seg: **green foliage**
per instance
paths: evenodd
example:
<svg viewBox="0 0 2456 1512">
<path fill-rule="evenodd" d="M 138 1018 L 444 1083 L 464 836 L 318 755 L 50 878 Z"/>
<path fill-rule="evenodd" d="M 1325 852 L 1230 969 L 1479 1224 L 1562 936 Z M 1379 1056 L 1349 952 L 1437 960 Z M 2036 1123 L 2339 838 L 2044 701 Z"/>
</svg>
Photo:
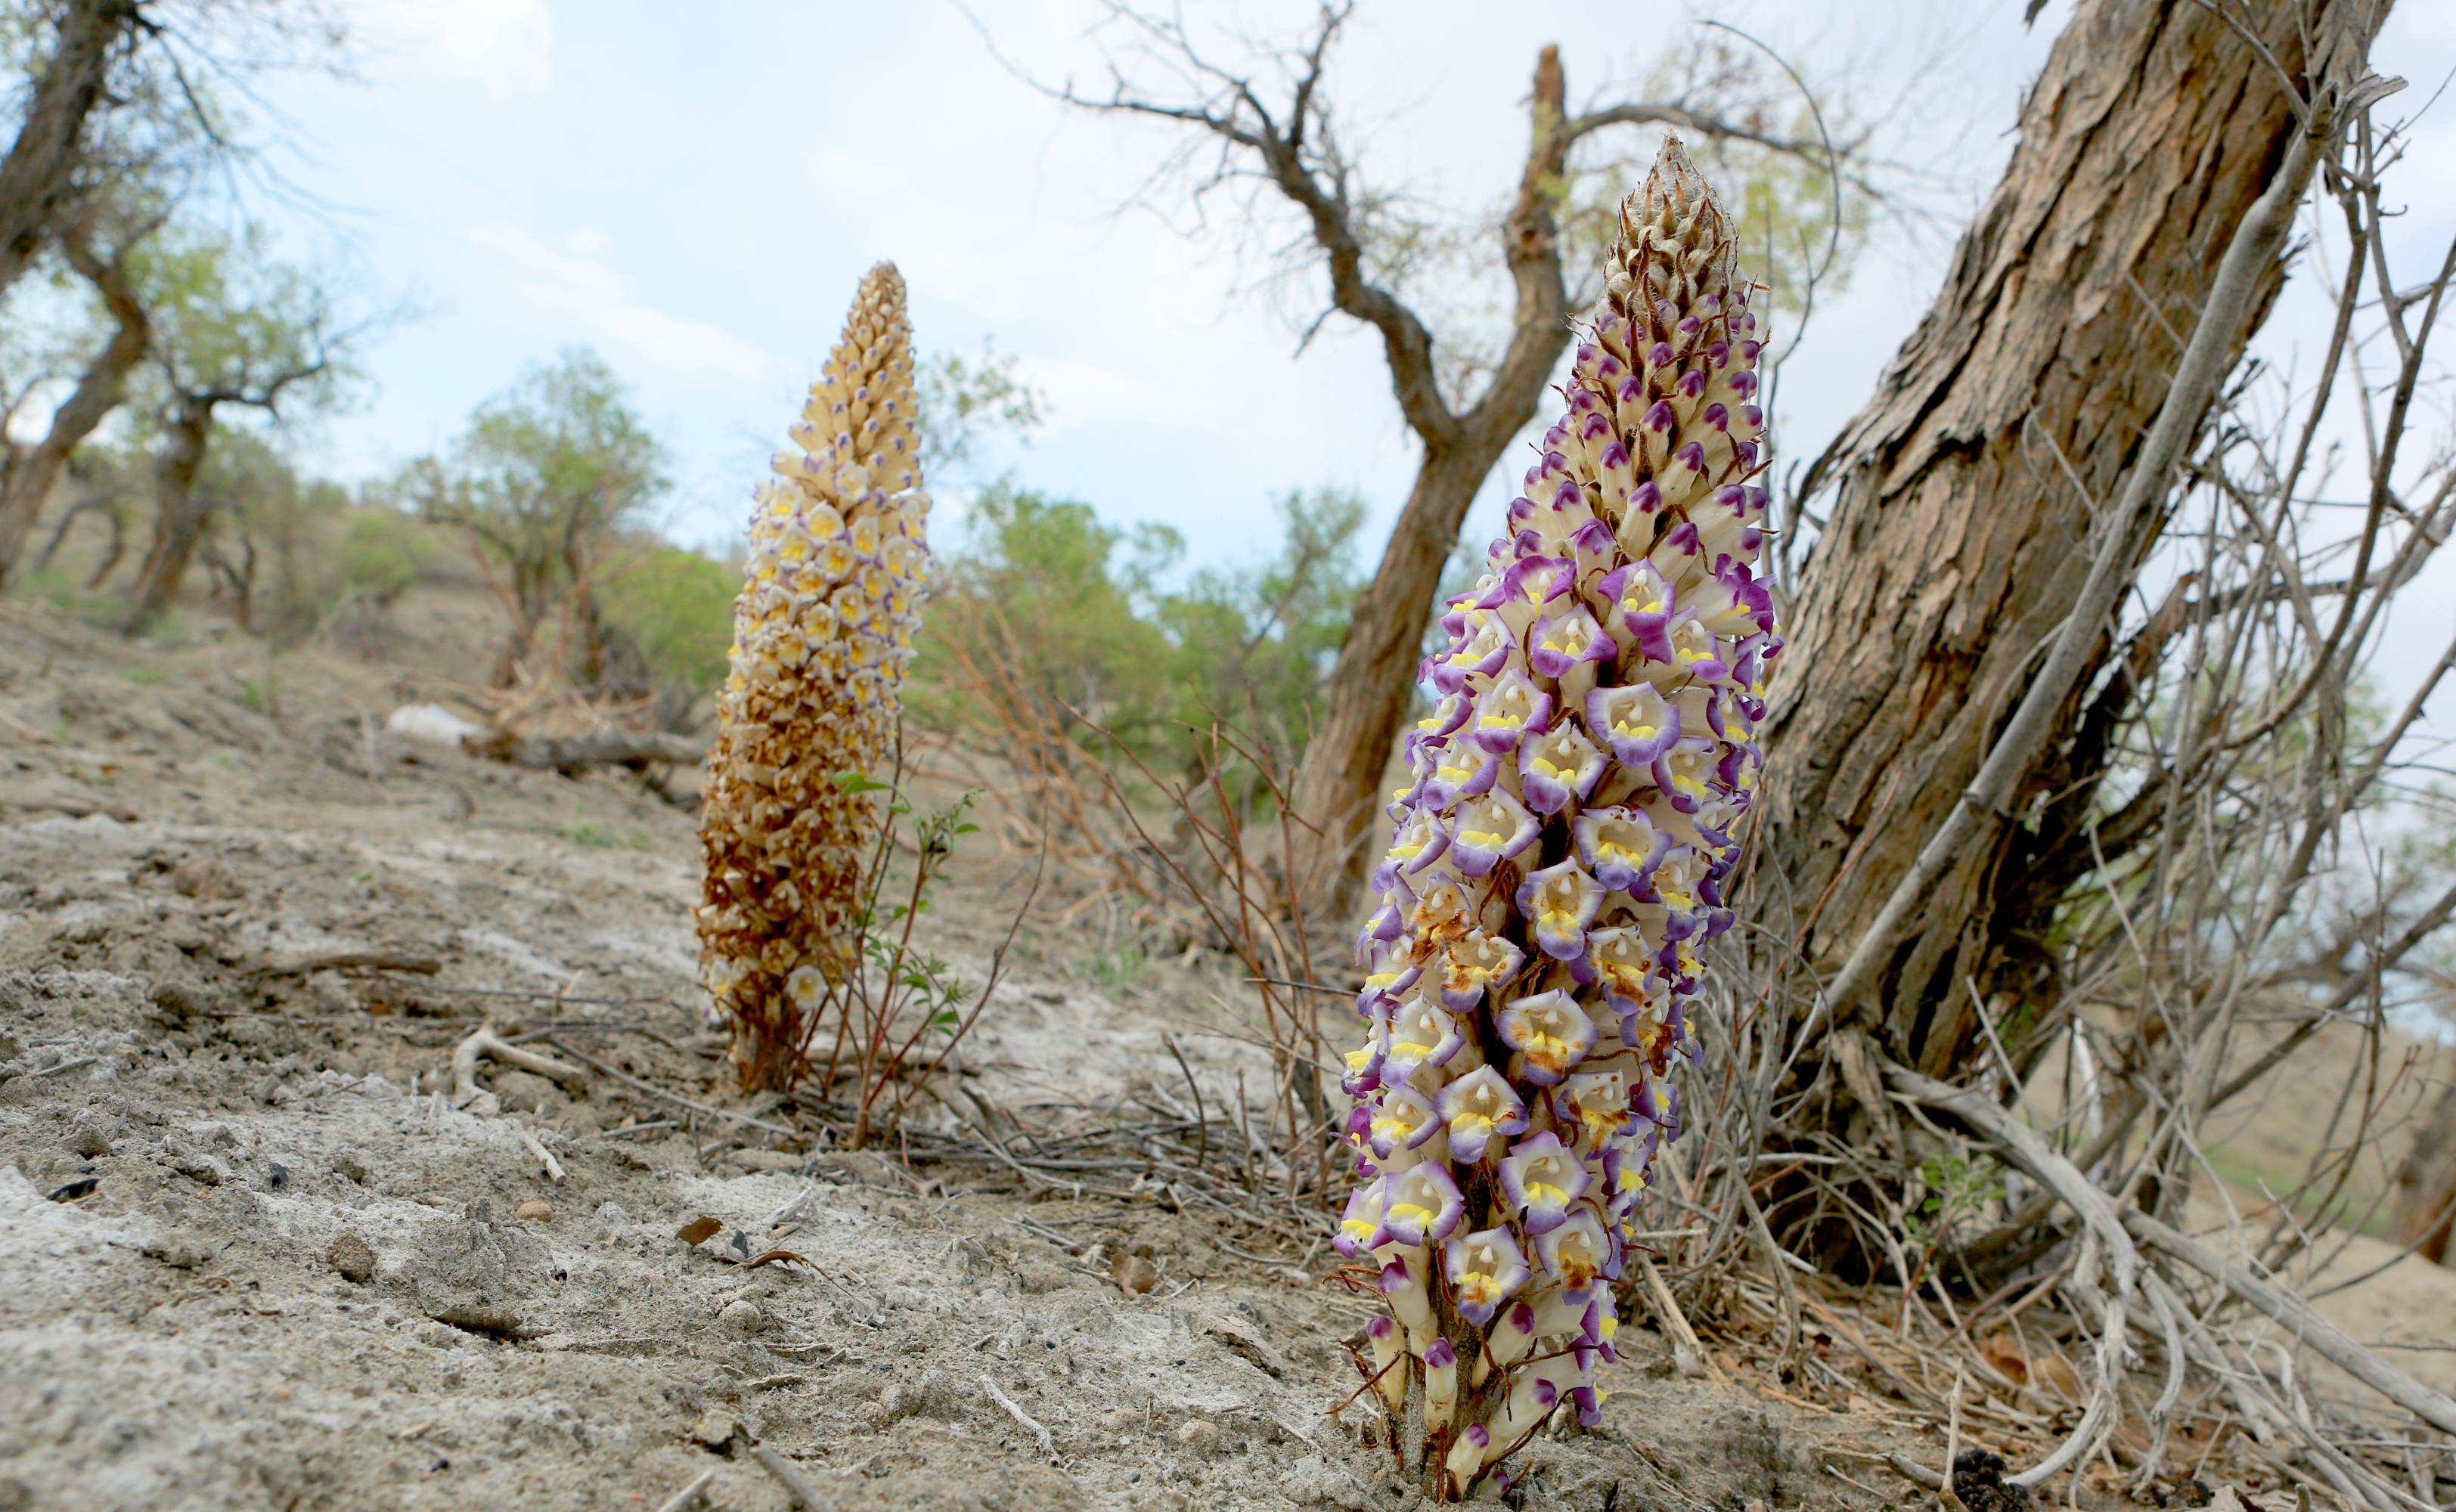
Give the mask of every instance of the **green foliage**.
<svg viewBox="0 0 2456 1512">
<path fill-rule="evenodd" d="M 1951 1236 L 1960 1221 L 1981 1216 L 1989 1207 L 2004 1198 L 2000 1164 L 1991 1155 L 1981 1154 L 1968 1160 L 1955 1154 L 1930 1158 L 1922 1164 L 1922 1175 L 1927 1195 L 1915 1210 L 1903 1217 L 1905 1248 L 1915 1257 L 1930 1254 Z"/>
<path fill-rule="evenodd" d="M 481 404 L 451 451 L 411 463 L 405 489 L 428 516 L 464 531 L 482 565 L 504 589 L 515 616 L 511 655 L 523 655 L 539 625 L 573 593 L 593 594 L 620 533 L 640 524 L 647 505 L 668 487 L 666 452 L 632 407 L 627 391 L 607 364 L 586 348 L 571 348 L 550 364 L 529 370 L 512 387 Z"/>
<path fill-rule="evenodd" d="M 560 837 L 574 844 L 593 848 L 626 848 L 644 850 L 652 848 L 651 843 L 638 832 L 621 833 L 597 821 L 580 821 L 561 828 L 554 832 Z"/>
<path fill-rule="evenodd" d="M 236 235 L 173 227 L 155 235 L 131 257 L 133 276 L 154 327 L 152 357 L 171 390 L 184 396 L 219 395 L 227 401 L 319 410 L 337 405 L 357 375 L 333 329 L 334 319 L 323 281 L 317 274 L 275 258 L 262 233 L 254 227 Z"/>
<path fill-rule="evenodd" d="M 962 838 L 979 831 L 969 816 L 980 794 L 969 790 L 942 808 L 916 812 L 905 788 L 849 772 L 845 785 L 849 791 L 883 791 L 888 823 L 906 822 L 918 859 L 910 889 L 897 899 L 874 879 L 867 906 L 855 915 L 867 968 L 862 986 L 876 996 L 870 1008 L 889 1023 L 917 1019 L 933 1032 L 954 1035 L 964 1022 L 963 1007 L 976 991 L 944 959 L 913 949 L 909 937 L 911 925 L 932 909 L 935 885 L 956 854 Z"/>
<path fill-rule="evenodd" d="M 1147 974 L 1152 964 L 1152 955 L 1147 946 L 1139 940 L 1128 939 L 1082 957 L 1076 963 L 1087 978 L 1105 991 L 1115 991 L 1130 989 L 1139 984 Z"/>
<path fill-rule="evenodd" d="M 1183 537 L 1165 525 L 1116 526 L 1102 521 L 1090 506 L 1000 484 L 977 501 L 967 538 L 948 562 L 946 585 L 931 611 L 909 701 L 922 718 L 952 730 L 979 726 L 983 693 L 1028 701 L 1061 728 L 1076 715 L 1096 724 L 1146 759 L 1176 763 L 1190 754 L 1195 730 L 1219 720 L 1295 744 L 1308 725 L 1323 675 L 1342 640 L 1361 576 L 1355 550 L 1363 508 L 1354 497 L 1326 489 L 1290 495 L 1279 503 L 1283 539 L 1260 563 L 1181 572 Z"/>
<path fill-rule="evenodd" d="M 388 607 L 424 577 L 432 564 L 435 549 L 432 533 L 413 518 L 379 504 L 352 512 L 339 535 L 337 564 L 343 590 L 358 601 L 378 608 Z"/>
<path fill-rule="evenodd" d="M 727 677 L 733 602 L 742 584 L 742 565 L 685 548 L 657 543 L 648 545 L 608 577 L 598 600 L 608 623 L 624 631 L 639 648 L 660 685 L 677 690 L 686 703 L 716 690 Z"/>
<path fill-rule="evenodd" d="M 261 679 L 251 679 L 242 681 L 237 696 L 240 703 L 252 711 L 277 719 L 281 714 L 279 681 L 276 672 L 270 665 Z"/>
<path fill-rule="evenodd" d="M 1017 373 L 1014 357 L 985 347 L 978 359 L 947 353 L 918 362 L 915 375 L 921 434 L 926 464 L 933 479 L 960 474 L 974 456 L 981 441 L 998 432 L 1025 438 L 1045 421 L 1046 397 Z"/>
<path fill-rule="evenodd" d="M 97 624 L 114 623 L 125 615 L 125 603 L 113 594 L 87 589 L 74 576 L 55 566 L 44 565 L 24 573 L 12 582 L 11 590 L 64 614 Z"/>
</svg>

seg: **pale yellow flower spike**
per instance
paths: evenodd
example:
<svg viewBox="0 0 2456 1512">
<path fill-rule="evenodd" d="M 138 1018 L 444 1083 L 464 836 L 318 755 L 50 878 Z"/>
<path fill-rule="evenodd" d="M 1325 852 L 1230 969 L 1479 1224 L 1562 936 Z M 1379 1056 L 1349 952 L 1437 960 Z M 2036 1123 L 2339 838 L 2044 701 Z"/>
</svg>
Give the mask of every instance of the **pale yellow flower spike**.
<svg viewBox="0 0 2456 1512">
<path fill-rule="evenodd" d="M 707 870 L 698 920 L 704 979 L 717 1012 L 731 1026 L 735 1066 L 746 1087 L 783 1088 L 797 1075 L 831 991 L 853 965 L 862 868 L 882 817 L 873 795 L 847 790 L 847 776 L 876 773 L 891 741 L 929 569 L 911 337 L 902 277 L 884 261 L 863 278 L 842 336 L 771 467 L 775 476 L 755 489 L 746 582 L 735 606 L 734 640 L 704 800 L 701 833 Z"/>
</svg>

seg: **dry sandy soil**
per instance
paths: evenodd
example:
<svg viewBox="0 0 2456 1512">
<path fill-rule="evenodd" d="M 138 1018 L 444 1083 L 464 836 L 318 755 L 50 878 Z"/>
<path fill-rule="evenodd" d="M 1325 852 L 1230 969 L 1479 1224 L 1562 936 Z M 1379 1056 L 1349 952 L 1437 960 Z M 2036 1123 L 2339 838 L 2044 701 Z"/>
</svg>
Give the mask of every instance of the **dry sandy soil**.
<svg viewBox="0 0 2456 1512">
<path fill-rule="evenodd" d="M 1006 1508 L 1404 1507 L 1415 1501 L 1331 1407 L 1356 1385 L 1346 1350 L 1366 1314 L 1296 1251 L 1266 1264 L 1232 1253 L 1268 1240 L 1164 1200 L 1027 1199 L 962 1168 L 784 1148 L 742 1125 L 621 1132 L 678 1110 L 599 1073 L 577 1091 L 498 1066 L 475 1106 L 448 1106 L 450 1051 L 473 1028 L 563 1024 L 566 1042 L 670 1093 L 729 1101 L 691 983 L 695 848 L 688 819 L 627 780 L 521 772 L 383 735 L 393 674 L 315 652 L 285 657 L 273 679 L 251 643 L 139 646 L 45 612 L 0 605 L 0 1508 L 653 1507 L 710 1469 L 709 1505 L 747 1512 L 788 1504 L 747 1444 L 783 1453 L 833 1506 Z M 1537 1446 L 1514 1501 L 1538 1507 L 1879 1506 L 1824 1471 L 1818 1446 L 1893 1447 L 1848 1420 L 1675 1375 L 1660 1338 L 1634 1328 L 1598 1436 Z M 1028 949 L 971 1061 L 980 1096 L 1027 1119 L 1045 1093 L 1089 1097 L 1166 1066 L 1163 1009 L 1088 989 L 1065 950 Z M 985 887 L 950 899 L 934 946 L 978 974 L 1002 901 Z M 1179 1041 L 1213 1097 L 1233 1094 L 1236 1044 L 1191 1034 Z M 425 957 L 438 972 L 293 969 L 340 951 Z M 1147 1295 L 1121 1290 L 1109 1262 L 1137 1253 L 1158 1275 Z M 728 1227 L 694 1248 L 676 1232 L 705 1215 Z M 1048 1430 L 1048 1453 L 989 1386 Z M 773 1247 L 808 1263 L 741 1264 Z M 550 1180 L 528 1137 L 554 1154 L 565 1177 Z"/>
<path fill-rule="evenodd" d="M 690 820 L 626 779 L 521 772 L 381 733 L 404 689 L 396 670 L 311 650 L 272 664 L 252 642 L 139 646 L 49 613 L 0 604 L 0 1508 L 655 1507 L 708 1471 L 707 1505 L 741 1512 L 788 1504 L 750 1446 L 780 1453 L 831 1507 L 1397 1508 L 1419 1504 L 1337 1404 L 1357 1383 L 1345 1346 L 1367 1316 L 1312 1257 L 1156 1189 L 1127 1199 L 1017 1191 L 988 1165 L 892 1163 L 699 1116 L 679 1128 L 673 1095 L 735 1108 L 692 985 Z M 1912 1501 L 1869 1457 L 1895 1448 L 1934 1462 L 1943 1443 L 1873 1410 L 1832 1412 L 1679 1374 L 1649 1321 L 1625 1329 L 1600 1433 L 1534 1447 L 1513 1505 L 1587 1509 L 1877 1508 Z M 1095 991 L 1064 936 L 1042 931 L 971 1052 L 971 1090 L 1018 1121 L 1177 1071 L 1158 1035 L 1204 1026 L 1164 984 Z M 604 1069 L 576 1086 L 493 1066 L 475 1104 L 449 1105 L 452 1047 L 486 1021 L 509 1035 L 548 1024 Z M 993 877 L 950 897 L 932 945 L 977 976 L 1013 901 Z M 1234 1096 L 1238 1044 L 1190 1032 L 1179 1040 L 1215 1107 Z M 437 970 L 304 969 L 344 954 L 420 959 Z M 1148 1261 L 1150 1291 L 1121 1289 L 1113 1264 Z M 676 1232 L 705 1215 L 726 1228 L 694 1247 Z"/>
</svg>

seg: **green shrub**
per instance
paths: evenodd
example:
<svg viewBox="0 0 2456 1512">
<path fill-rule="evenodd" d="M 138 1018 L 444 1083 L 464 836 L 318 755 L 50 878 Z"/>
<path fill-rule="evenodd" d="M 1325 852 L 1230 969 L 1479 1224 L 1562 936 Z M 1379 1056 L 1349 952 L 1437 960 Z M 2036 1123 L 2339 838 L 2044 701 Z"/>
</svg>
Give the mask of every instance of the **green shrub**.
<svg viewBox="0 0 2456 1512">
<path fill-rule="evenodd" d="M 1282 538 L 1274 554 L 1258 563 L 1181 573 L 1184 539 L 1166 525 L 1115 526 L 1102 521 L 1090 505 L 1000 484 L 977 501 L 966 534 L 947 560 L 942 588 L 929 610 L 909 703 L 919 717 L 940 728 L 986 733 L 982 693 L 1027 703 L 1085 739 L 1073 715 L 1092 720 L 1148 762 L 1177 767 L 1192 754 L 1196 734 L 1218 719 L 1291 747 L 1300 743 L 1322 681 L 1341 641 L 1361 577 L 1354 551 L 1363 508 L 1353 497 L 1328 490 L 1290 495 L 1279 503 Z"/>
<path fill-rule="evenodd" d="M 413 517 L 380 505 L 359 509 L 349 518 L 338 546 L 339 573 L 345 593 L 379 607 L 387 607 L 424 577 L 435 556 L 432 531 Z"/>
<path fill-rule="evenodd" d="M 727 677 L 733 601 L 743 582 L 740 566 L 695 550 L 656 544 L 645 548 L 608 579 L 596 597 L 606 623 L 627 635 L 640 650 L 657 683 L 692 700 L 715 690 Z"/>
</svg>

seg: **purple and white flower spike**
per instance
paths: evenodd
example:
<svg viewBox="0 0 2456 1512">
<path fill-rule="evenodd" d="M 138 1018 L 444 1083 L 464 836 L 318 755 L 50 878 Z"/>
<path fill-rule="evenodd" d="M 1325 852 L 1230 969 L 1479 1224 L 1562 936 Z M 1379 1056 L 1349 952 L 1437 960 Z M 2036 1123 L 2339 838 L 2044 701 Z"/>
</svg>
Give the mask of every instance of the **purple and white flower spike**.
<svg viewBox="0 0 2456 1512">
<path fill-rule="evenodd" d="M 1778 653 L 1772 596 L 1755 565 L 1766 537 L 1758 320 L 1732 265 L 1733 227 L 1675 140 L 1623 209 L 1605 285 L 1565 387 L 1566 412 L 1543 438 L 1477 584 L 1451 602 L 1420 676 L 1430 706 L 1407 736 L 1405 779 L 1392 795 L 1390 847 L 1372 874 L 1377 902 L 1360 943 L 1365 1042 L 1347 1064 L 1360 1184 L 1335 1243 L 1375 1272 L 1389 1315 L 1371 1331 L 1379 1386 L 1435 1500 L 1461 1500 L 1547 1420 L 1598 1421 L 1597 1364 L 1614 1359 L 1612 1279 L 1620 1274 L 1655 1149 L 1681 1130 L 1675 1067 L 1693 1058 L 1701 946 L 1731 922 L 1730 877 L 1757 782 L 1767 664 Z"/>
</svg>

